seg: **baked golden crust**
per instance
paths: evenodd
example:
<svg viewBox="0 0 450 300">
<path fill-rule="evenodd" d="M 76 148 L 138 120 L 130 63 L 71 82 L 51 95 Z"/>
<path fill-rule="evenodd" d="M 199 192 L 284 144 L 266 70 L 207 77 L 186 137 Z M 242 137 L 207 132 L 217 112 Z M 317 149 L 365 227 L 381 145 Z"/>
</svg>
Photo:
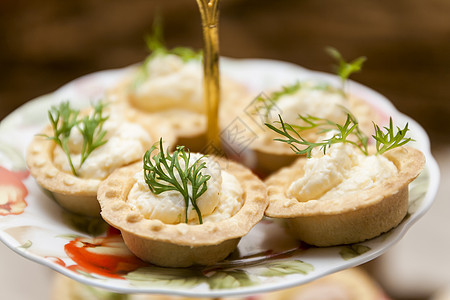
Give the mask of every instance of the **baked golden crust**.
<svg viewBox="0 0 450 300">
<path fill-rule="evenodd" d="M 192 151 L 198 152 L 202 151 L 206 143 L 207 117 L 203 109 L 194 108 L 189 105 L 190 109 L 177 107 L 150 111 L 137 106 L 129 89 L 135 76 L 135 69 L 132 69 L 130 73 L 126 75 L 125 79 L 108 92 L 108 97 L 113 100 L 114 105 L 120 106 L 122 111 L 125 113 L 128 119 L 133 120 L 145 128 L 154 132 L 159 131 L 166 141 L 169 137 L 174 140 L 174 144 L 184 145 Z M 228 78 L 222 78 L 221 83 L 221 106 L 219 110 L 219 120 L 230 114 L 230 110 L 236 110 L 235 103 L 239 103 L 248 93 L 247 89 L 242 85 Z M 203 102 L 201 108 L 205 107 Z"/>
<path fill-rule="evenodd" d="M 408 184 L 417 177 L 424 167 L 425 161 L 424 155 L 419 150 L 409 147 L 399 147 L 382 154 L 398 168 L 398 174 L 388 181 L 384 181 L 360 193 L 354 193 L 330 200 L 312 200 L 301 202 L 287 196 L 286 191 L 294 179 L 303 176 L 306 158 L 299 158 L 293 165 L 284 168 L 271 176 L 265 181 L 268 189 L 269 205 L 265 213 L 268 217 L 285 218 L 294 236 L 309 244 L 320 246 L 327 246 L 354 243 L 375 237 L 397 226 L 406 215 L 408 208 Z"/>
<path fill-rule="evenodd" d="M 212 264 L 223 259 L 234 250 L 240 238 L 246 234 L 264 216 L 264 211 L 267 206 L 267 194 L 265 186 L 250 170 L 236 163 L 216 158 L 222 168 L 236 177 L 244 190 L 244 200 L 242 208 L 231 218 L 217 222 L 208 222 L 197 225 L 189 225 L 184 223 L 176 224 L 166 224 L 158 220 L 144 218 L 140 212 L 132 209 L 126 202 L 128 194 L 135 181 L 133 177 L 143 167 L 141 162 L 116 170 L 99 186 L 98 199 L 102 208 L 101 215 L 110 225 L 121 230 L 125 243 L 132 252 L 142 259 L 161 266 L 184 267 L 196 264 L 205 265 Z"/>
<path fill-rule="evenodd" d="M 27 150 L 26 156 L 26 160 L 30 173 L 41 187 L 50 192 L 55 200 L 63 207 L 72 212 L 89 216 L 99 216 L 100 210 L 96 195 L 100 180 L 94 179 L 85 179 L 77 177 L 69 173 L 64 172 L 57 168 L 53 162 L 53 156 L 54 148 L 57 146 L 55 142 L 43 136 L 35 136 L 32 141 Z M 47 126 L 42 133 L 49 136 L 53 134 L 51 127 Z"/>
<path fill-rule="evenodd" d="M 64 208 L 71 212 L 87 216 L 100 217 L 100 206 L 97 199 L 97 190 L 102 180 L 98 179 L 81 178 L 73 175 L 72 173 L 64 172 L 57 167 L 54 162 L 54 150 L 57 145 L 54 141 L 45 137 L 54 135 L 50 124 L 42 130 L 42 135 L 36 135 L 31 142 L 27 149 L 26 158 L 26 162 L 31 174 L 42 188 L 51 194 L 54 200 Z M 150 140 L 154 140 L 154 135 L 150 134 Z M 166 141 L 166 145 L 172 145 Z M 145 145 L 146 148 L 151 145 Z"/>
</svg>

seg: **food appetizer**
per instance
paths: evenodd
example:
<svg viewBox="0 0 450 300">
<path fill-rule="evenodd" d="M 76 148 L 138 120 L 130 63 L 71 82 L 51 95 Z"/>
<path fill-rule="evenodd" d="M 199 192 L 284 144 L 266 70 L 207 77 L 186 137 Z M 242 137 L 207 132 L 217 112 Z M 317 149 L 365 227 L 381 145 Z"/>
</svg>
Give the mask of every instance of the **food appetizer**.
<svg viewBox="0 0 450 300">
<path fill-rule="evenodd" d="M 177 140 L 176 144 L 184 145 L 194 151 L 202 151 L 205 147 L 206 142 L 207 121 L 206 104 L 204 98 L 203 79 L 202 52 L 184 47 L 178 47 L 171 49 L 166 48 L 163 42 L 160 30 L 156 29 L 154 34 L 147 39 L 147 44 L 151 53 L 140 66 L 131 68 L 130 72 L 122 82 L 108 92 L 110 98 L 114 101 L 114 105 L 120 105 L 130 118 L 141 124 L 146 128 L 152 129 L 156 123 L 167 129 L 166 135 L 174 135 Z M 222 104 L 232 108 L 234 103 L 240 100 L 248 91 L 243 85 L 222 76 L 221 85 L 221 92 Z"/>
<path fill-rule="evenodd" d="M 309 126 L 298 126 L 285 123 L 280 116 L 280 128 L 271 123 L 266 126 L 283 137 L 276 140 L 286 143 L 298 154 L 302 155 L 295 163 L 278 171 L 266 180 L 268 191 L 269 205 L 266 211 L 266 216 L 285 219 L 290 230 L 295 237 L 309 244 L 319 246 L 328 246 L 360 242 L 377 236 L 397 226 L 408 213 L 408 184 L 416 178 L 424 167 L 424 155 L 418 150 L 404 145 L 412 139 L 406 137 L 408 124 L 402 129 L 395 129 L 391 119 L 389 125 L 384 128 L 385 132 L 375 124 L 374 147 L 369 146 L 367 137 L 362 133 L 354 116 L 348 114 L 344 124 L 338 124 L 330 120 L 309 116 L 300 116 Z M 318 129 L 326 135 L 315 141 L 309 141 L 302 136 L 303 132 L 313 128 Z"/>
<path fill-rule="evenodd" d="M 226 258 L 236 247 L 241 237 L 247 234 L 252 227 L 261 220 L 267 205 L 266 189 L 264 183 L 245 167 L 236 163 L 215 157 L 192 153 L 183 146 L 177 146 L 174 152 L 164 151 L 161 138 L 159 148 L 154 146 L 145 153 L 143 161 L 116 170 L 102 183 L 99 189 L 98 197 L 102 210 L 101 214 L 104 220 L 121 231 L 125 244 L 135 255 L 144 260 L 160 266 L 175 267 L 185 267 L 193 265 L 210 265 Z"/>
<path fill-rule="evenodd" d="M 80 111 L 71 107 L 69 102 L 63 102 L 58 105 L 52 106 L 48 113 L 50 123 L 41 134 L 36 135 L 28 147 L 26 159 L 31 174 L 42 188 L 50 193 L 53 198 L 63 207 L 72 212 L 88 216 L 100 216 L 100 207 L 97 200 L 97 190 L 101 182 L 115 169 L 141 159 L 145 151 L 156 139 L 140 126 L 125 119 L 121 113 L 103 102 L 99 102 L 85 111 Z"/>
<path fill-rule="evenodd" d="M 340 123 L 344 123 L 348 112 L 354 115 L 359 121 L 359 128 L 367 134 L 372 133 L 372 121 L 378 121 L 378 117 L 371 105 L 362 99 L 346 92 L 345 88 L 349 75 L 361 69 L 364 58 L 361 57 L 349 63 L 345 62 L 338 52 L 333 49 L 334 54 L 340 63 L 338 74 L 341 79 L 341 86 L 335 86 L 322 79 L 312 79 L 293 82 L 267 93 L 262 93 L 251 102 L 241 102 L 241 110 L 234 110 L 240 113 L 240 117 L 250 129 L 241 131 L 248 133 L 247 140 L 252 140 L 248 147 L 255 155 L 257 163 L 256 168 L 263 173 L 271 173 L 284 166 L 291 164 L 297 157 L 291 150 L 289 145 L 273 142 L 277 135 L 263 124 L 278 121 L 278 114 L 288 123 L 303 126 L 308 124 L 297 115 L 311 115 Z M 302 133 L 304 138 L 313 140 L 317 138 L 319 133 L 314 127 Z M 231 123 L 234 117 L 231 113 L 226 122 Z"/>
</svg>

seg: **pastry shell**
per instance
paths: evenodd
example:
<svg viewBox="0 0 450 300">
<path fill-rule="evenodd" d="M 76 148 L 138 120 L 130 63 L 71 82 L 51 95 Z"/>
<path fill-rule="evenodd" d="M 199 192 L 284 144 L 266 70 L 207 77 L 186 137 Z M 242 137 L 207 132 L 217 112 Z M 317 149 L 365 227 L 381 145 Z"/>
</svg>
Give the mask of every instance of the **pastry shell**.
<svg viewBox="0 0 450 300">
<path fill-rule="evenodd" d="M 204 152 L 207 140 L 206 136 L 207 128 L 207 114 L 202 109 L 170 108 L 159 110 L 150 111 L 142 109 L 135 105 L 132 94 L 129 91 L 136 70 L 132 68 L 130 73 L 126 75 L 125 79 L 112 89 L 108 91 L 108 97 L 113 101 L 114 105 L 119 106 L 129 119 L 133 120 L 149 130 L 154 130 L 156 125 L 163 134 L 161 136 L 167 136 L 174 137 L 174 144 L 183 145 L 194 152 Z M 219 119 L 225 118 L 229 111 L 237 109 L 235 104 L 248 94 L 247 89 L 241 84 L 228 78 L 222 78 L 221 83 L 221 106 L 219 110 Z M 202 103 L 202 108 L 207 104 Z"/>
<path fill-rule="evenodd" d="M 102 180 L 98 179 L 93 179 L 81 178 L 60 170 L 53 162 L 53 152 L 57 144 L 53 141 L 44 136 L 36 135 L 27 149 L 26 160 L 30 173 L 35 179 L 40 187 L 46 192 L 61 206 L 67 210 L 74 213 L 92 217 L 100 217 L 100 206 L 97 199 L 97 190 Z M 42 134 L 50 136 L 54 133 L 50 125 L 43 130 Z"/>
<path fill-rule="evenodd" d="M 157 219 L 145 219 L 140 212 L 132 209 L 126 202 L 130 190 L 135 182 L 134 174 L 142 170 L 142 162 L 115 170 L 101 185 L 99 189 L 98 198 L 102 209 L 101 214 L 104 220 L 121 231 L 125 244 L 135 255 L 144 260 L 160 266 L 171 267 L 187 267 L 193 265 L 211 265 L 226 258 L 236 247 L 241 237 L 247 234 L 253 226 L 261 220 L 268 203 L 266 189 L 264 183 L 260 180 L 249 170 L 243 166 L 233 162 L 216 158 L 222 169 L 236 176 L 244 190 L 244 202 L 242 208 L 231 218 L 217 222 L 208 222 L 197 225 L 189 225 L 184 223 L 176 224 L 166 224 Z"/>
<path fill-rule="evenodd" d="M 352 193 L 332 200 L 310 200 L 302 203 L 293 198 L 287 197 L 285 192 L 291 184 L 293 179 L 303 176 L 306 158 L 299 158 L 293 165 L 286 167 L 269 177 L 266 182 L 268 190 L 269 204 L 265 214 L 270 217 L 285 219 L 292 234 L 297 238 L 309 244 L 319 246 L 328 246 L 355 243 L 373 238 L 397 226 L 407 214 L 409 197 L 408 184 L 417 177 L 424 167 L 425 161 L 424 155 L 419 150 L 404 146 L 387 151 L 383 155 L 397 166 L 398 174 L 387 181 L 383 181 L 371 188 L 356 194 Z"/>
<path fill-rule="evenodd" d="M 84 179 L 62 171 L 53 164 L 53 150 L 57 146 L 55 142 L 43 136 L 35 136 L 27 149 L 26 160 L 30 173 L 41 187 L 52 196 L 54 200 L 64 208 L 72 212 L 88 216 L 99 216 L 100 210 L 96 195 L 100 180 L 94 179 Z M 47 126 L 42 133 L 51 136 L 53 132 L 50 126 Z"/>
</svg>

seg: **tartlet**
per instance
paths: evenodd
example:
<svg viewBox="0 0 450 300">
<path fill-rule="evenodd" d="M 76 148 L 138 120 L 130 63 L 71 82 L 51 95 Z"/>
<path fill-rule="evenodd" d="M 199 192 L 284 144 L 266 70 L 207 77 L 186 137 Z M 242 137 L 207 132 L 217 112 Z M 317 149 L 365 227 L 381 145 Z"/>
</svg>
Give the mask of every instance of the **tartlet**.
<svg viewBox="0 0 450 300">
<path fill-rule="evenodd" d="M 89 174 L 83 177 L 76 176 L 68 169 L 64 169 L 60 162 L 65 161 L 65 157 L 61 158 L 61 152 L 60 147 L 52 140 L 47 137 L 53 136 L 53 128 L 49 125 L 42 130 L 41 134 L 35 136 L 27 148 L 26 161 L 31 174 L 35 179 L 40 187 L 46 192 L 61 206 L 67 210 L 74 213 L 94 217 L 100 217 L 100 206 L 97 200 L 97 189 L 102 181 L 109 173 L 114 166 L 109 166 L 101 177 L 89 177 Z M 141 129 L 146 139 L 138 141 L 142 148 L 142 153 L 134 153 L 135 159 L 125 159 L 124 165 L 140 159 L 146 148 L 153 143 L 154 137 Z M 100 166 L 95 165 L 96 161 L 90 170 L 100 169 Z M 92 152 L 91 156 L 102 147 L 105 147 L 106 143 Z M 123 129 L 123 123 L 120 123 L 115 126 Z M 90 110 L 88 109 L 81 114 L 87 115 Z M 137 126 L 139 125 L 126 122 L 132 126 Z M 138 148 L 129 150 L 135 152 Z M 120 153 L 118 155 L 126 155 Z"/>
<path fill-rule="evenodd" d="M 147 79 L 136 85 L 136 80 L 139 76 L 143 66 L 137 67 L 132 67 L 119 84 L 108 91 L 108 97 L 127 114 L 128 118 L 134 120 L 151 131 L 156 124 L 168 132 L 162 136 L 173 135 L 176 139 L 176 144 L 184 145 L 193 151 L 203 151 L 206 143 L 207 120 L 206 105 L 203 96 L 203 77 L 201 59 L 192 59 L 186 62 L 175 54 L 161 54 L 156 56 L 146 65 L 150 65 L 148 73 L 156 73 L 153 78 Z M 234 104 L 247 94 L 247 89 L 241 84 L 229 78 L 222 76 L 221 81 L 221 106 L 219 110 L 219 118 L 223 118 L 222 106 L 234 107 Z M 140 87 L 146 84 L 152 88 L 145 89 Z M 155 62 L 153 67 L 151 62 Z"/>
<path fill-rule="evenodd" d="M 229 218 L 215 222 L 205 222 L 201 224 L 193 225 L 184 223 L 168 224 L 156 219 L 145 218 L 139 210 L 135 209 L 127 203 L 128 195 L 136 180 L 133 176 L 142 169 L 142 162 L 118 169 L 111 174 L 99 187 L 98 198 L 102 209 L 101 214 L 104 220 L 121 231 L 124 240 L 130 251 L 140 258 L 154 264 L 167 267 L 187 267 L 193 265 L 211 265 L 226 258 L 236 247 L 241 237 L 245 235 L 263 217 L 267 202 L 267 194 L 265 186 L 251 171 L 239 164 L 221 159 L 214 158 L 222 169 L 236 177 L 243 189 L 243 203 L 238 212 Z"/>
<path fill-rule="evenodd" d="M 386 152 L 382 155 L 393 163 L 399 172 L 387 180 L 382 181 L 372 187 L 360 192 L 342 195 L 333 199 L 323 200 L 309 200 L 302 203 L 293 197 L 289 197 L 286 192 L 294 179 L 303 176 L 304 168 L 307 158 L 300 158 L 293 164 L 280 170 L 265 180 L 268 188 L 269 206 L 265 212 L 266 216 L 284 219 L 287 223 L 290 231 L 297 238 L 309 244 L 319 246 L 328 246 L 355 243 L 373 238 L 397 226 L 407 214 L 409 197 L 408 184 L 417 177 L 424 167 L 425 159 L 421 151 L 407 146 L 403 146 Z"/>
<path fill-rule="evenodd" d="M 375 110 L 369 103 L 354 95 L 346 95 L 337 88 L 319 80 L 305 80 L 267 93 L 263 93 L 255 98 L 244 98 L 239 102 L 234 103 L 235 108 L 229 111 L 221 122 L 222 127 L 226 128 L 229 124 L 238 124 L 233 121 L 237 118 L 242 120 L 238 131 L 241 135 L 240 140 L 249 141 L 247 149 L 254 157 L 255 167 L 258 171 L 264 174 L 269 174 L 292 163 L 297 159 L 297 155 L 293 152 L 288 144 L 284 144 L 274 141 L 278 136 L 266 127 L 265 123 L 279 122 L 279 115 L 288 123 L 295 125 L 307 125 L 298 118 L 299 114 L 304 116 L 311 115 L 327 119 L 339 123 L 345 120 L 348 111 L 358 120 L 360 130 L 369 136 L 373 131 L 373 122 L 379 122 L 379 117 Z M 302 134 L 305 139 L 314 140 L 320 136 L 316 130 L 308 130 Z M 296 92 L 292 92 L 279 96 L 285 91 L 296 85 L 300 86 Z M 311 92 L 311 97 L 301 94 Z M 294 99 L 292 104 L 285 100 Z"/>
</svg>

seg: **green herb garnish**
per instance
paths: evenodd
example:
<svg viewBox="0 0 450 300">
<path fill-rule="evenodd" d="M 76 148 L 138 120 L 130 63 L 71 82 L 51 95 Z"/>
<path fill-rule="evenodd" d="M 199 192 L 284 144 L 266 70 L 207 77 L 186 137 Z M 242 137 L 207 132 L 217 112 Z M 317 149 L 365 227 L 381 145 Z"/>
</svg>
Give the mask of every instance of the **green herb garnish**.
<svg viewBox="0 0 450 300">
<path fill-rule="evenodd" d="M 63 102 L 56 106 L 52 106 L 48 113 L 48 117 L 52 126 L 54 136 L 42 135 L 53 141 L 62 148 L 67 157 L 72 172 L 75 176 L 79 176 L 73 162 L 70 153 L 69 144 L 69 140 L 72 129 L 75 127 L 80 131 L 83 136 L 83 144 L 81 154 L 81 159 L 78 168 L 80 168 L 91 152 L 106 142 L 104 139 L 106 131 L 102 129 L 103 125 L 107 118 L 102 116 L 104 104 L 100 102 L 97 103 L 94 108 L 94 112 L 91 116 L 87 116 L 82 119 L 79 119 L 79 110 L 72 109 L 69 102 Z"/>
<path fill-rule="evenodd" d="M 359 72 L 361 69 L 363 64 L 367 58 L 362 56 L 357 58 L 350 62 L 346 62 L 338 50 L 332 47 L 327 47 L 326 50 L 338 63 L 336 74 L 340 77 L 341 81 L 341 92 L 345 95 L 344 89 L 347 80 L 353 72 L 354 73 Z"/>
<path fill-rule="evenodd" d="M 270 99 L 275 102 L 280 98 L 285 95 L 291 95 L 297 92 L 301 88 L 301 84 L 298 80 L 295 84 L 292 84 L 287 86 L 283 86 L 281 90 L 280 91 L 276 91 L 272 93 Z"/>
<path fill-rule="evenodd" d="M 264 113 L 265 120 L 267 121 L 270 113 L 276 104 L 276 103 L 279 99 L 280 98 L 285 95 L 291 95 L 298 91 L 301 87 L 301 83 L 297 81 L 295 84 L 288 85 L 281 88 L 281 90 L 271 93 L 269 97 L 266 97 L 262 94 L 257 97 L 256 100 L 257 103 L 263 103 Z M 262 107 L 257 106 L 259 107 L 256 107 L 257 113 Z"/>
<path fill-rule="evenodd" d="M 52 106 L 48 113 L 48 117 L 52 126 L 53 132 L 53 136 L 42 135 L 53 141 L 62 148 L 66 155 L 73 174 L 77 175 L 76 171 L 71 158 L 68 144 L 71 131 L 73 127 L 77 126 L 78 122 L 77 118 L 78 118 L 79 111 L 71 108 L 69 102 L 63 102 L 58 106 Z"/>
<path fill-rule="evenodd" d="M 79 123 L 78 128 L 83 136 L 83 144 L 81 152 L 80 168 L 92 151 L 106 143 L 106 140 L 104 140 L 106 132 L 103 128 L 103 123 L 109 118 L 103 116 L 103 111 L 104 105 L 102 102 L 98 102 L 94 108 L 94 112 L 92 115 L 84 117 Z"/>
<path fill-rule="evenodd" d="M 148 49 L 150 53 L 144 61 L 140 67 L 134 85 L 136 87 L 138 86 L 148 78 L 148 65 L 155 57 L 160 56 L 170 55 L 171 54 L 180 57 L 183 62 L 187 62 L 191 60 L 200 60 L 202 57 L 202 51 L 196 51 L 190 48 L 184 47 L 176 47 L 169 50 L 165 45 L 163 37 L 163 32 L 161 22 L 159 18 L 156 18 L 153 25 L 153 31 L 151 35 L 146 36 L 145 41 Z"/>
<path fill-rule="evenodd" d="M 172 155 L 170 155 L 168 148 L 165 154 L 161 137 L 159 144 L 159 151 L 156 155 L 151 156 L 152 152 L 158 148 L 154 145 L 145 153 L 143 166 L 145 182 L 147 183 L 152 193 L 156 194 L 160 194 L 167 191 L 178 191 L 184 198 L 186 207 L 185 214 L 185 222 L 188 223 L 188 218 L 189 206 L 191 205 L 198 215 L 199 223 L 203 224 L 201 212 L 197 204 L 197 200 L 207 189 L 207 181 L 212 177 L 209 175 L 203 175 L 201 170 L 206 168 L 206 162 L 200 162 L 202 157 L 198 159 L 190 165 L 190 151 L 186 150 L 184 146 L 177 146 Z M 180 160 L 184 161 L 184 166 L 181 167 Z"/>
<path fill-rule="evenodd" d="M 342 125 L 327 119 L 310 116 L 299 116 L 300 119 L 306 123 L 304 126 L 287 124 L 283 120 L 279 114 L 280 129 L 271 124 L 267 123 L 265 124 L 268 128 L 285 137 L 285 139 L 278 138 L 273 140 L 287 143 L 296 154 L 302 155 L 306 154 L 307 159 L 311 157 L 311 153 L 314 148 L 319 147 L 325 155 L 327 150 L 332 144 L 343 143 L 348 143 L 357 147 L 364 155 L 368 155 L 368 138 L 360 129 L 356 119 L 352 114 L 348 113 L 345 123 Z M 381 130 L 378 125 L 374 124 L 376 134 L 371 136 L 376 140 L 376 154 L 381 154 L 389 150 L 403 145 L 412 140 L 411 138 L 406 138 L 405 135 L 409 131 L 407 123 L 403 129 L 397 128 L 397 134 L 395 130 L 391 117 L 389 127 L 384 127 L 386 134 Z M 318 133 L 324 133 L 333 130 L 338 131 L 332 137 L 319 142 L 311 142 L 307 140 L 300 135 L 301 131 L 316 129 Z M 300 145 L 306 148 L 301 149 L 296 145 Z M 351 137 L 355 137 L 356 141 L 352 140 Z"/>
<path fill-rule="evenodd" d="M 153 25 L 153 33 L 145 38 L 146 43 L 147 47 L 151 54 L 149 56 L 146 60 L 147 63 L 156 56 L 161 55 L 166 55 L 171 54 L 179 56 L 184 62 L 194 59 L 201 59 L 202 55 L 202 50 L 196 51 L 190 48 L 184 47 L 176 47 L 171 49 L 167 49 L 164 42 L 163 35 L 163 31 L 161 21 L 159 18 L 156 18 Z"/>
<path fill-rule="evenodd" d="M 403 129 L 397 128 L 397 133 L 394 134 L 395 129 L 394 128 L 392 118 L 390 118 L 389 127 L 384 127 L 387 133 L 383 133 L 379 126 L 374 123 L 375 135 L 372 135 L 376 142 L 377 154 L 381 154 L 389 150 L 403 145 L 414 140 L 411 138 L 406 138 L 406 133 L 409 131 L 408 122 Z"/>
</svg>

